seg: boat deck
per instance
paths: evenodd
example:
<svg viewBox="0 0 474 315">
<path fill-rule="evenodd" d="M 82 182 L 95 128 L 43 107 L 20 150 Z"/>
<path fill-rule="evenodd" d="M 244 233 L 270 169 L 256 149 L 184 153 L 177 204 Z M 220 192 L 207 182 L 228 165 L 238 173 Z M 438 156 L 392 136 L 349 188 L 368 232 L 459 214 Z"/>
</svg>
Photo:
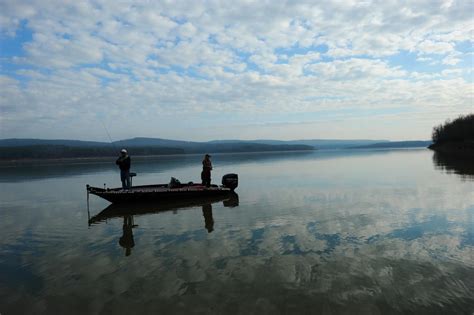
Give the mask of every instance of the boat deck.
<svg viewBox="0 0 474 315">
<path fill-rule="evenodd" d="M 119 194 L 140 192 L 141 193 L 151 193 L 151 192 L 155 193 L 176 192 L 189 192 L 208 191 L 212 191 L 229 190 L 226 188 L 216 186 L 206 187 L 202 185 L 195 185 L 191 186 L 187 186 L 174 188 L 170 188 L 166 186 L 141 186 L 133 187 L 129 189 L 116 188 L 108 189 L 105 191 L 112 194 L 116 193 Z"/>
</svg>

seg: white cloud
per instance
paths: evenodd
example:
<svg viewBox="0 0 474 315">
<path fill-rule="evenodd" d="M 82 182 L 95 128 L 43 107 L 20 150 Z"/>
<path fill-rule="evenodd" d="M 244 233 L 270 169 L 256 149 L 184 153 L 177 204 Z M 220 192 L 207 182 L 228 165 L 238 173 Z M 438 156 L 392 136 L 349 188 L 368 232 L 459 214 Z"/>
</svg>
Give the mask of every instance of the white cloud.
<svg viewBox="0 0 474 315">
<path fill-rule="evenodd" d="M 399 67 L 393 68 L 389 67 L 386 63 L 380 60 L 372 60 L 356 58 L 352 58 L 347 60 L 339 60 L 329 63 L 319 63 L 308 66 L 308 69 L 312 71 L 316 75 L 329 79 L 344 80 L 373 79 L 391 78 L 398 77 L 402 77 L 406 75 L 406 72 L 399 69 Z"/>
<path fill-rule="evenodd" d="M 425 40 L 417 45 L 417 51 L 428 54 L 446 54 L 452 52 L 454 49 L 453 45 L 449 43 L 443 42 L 435 42 L 431 40 Z"/>
<path fill-rule="evenodd" d="M 446 65 L 450 65 L 453 66 L 458 64 L 461 60 L 462 59 L 458 58 L 461 54 L 455 53 L 453 53 L 448 55 L 442 60 L 442 64 Z"/>
<path fill-rule="evenodd" d="M 91 117 L 83 111 L 111 115 L 115 121 L 135 119 L 135 125 L 141 125 L 144 133 L 154 134 L 163 130 L 152 124 L 138 124 L 140 120 L 173 113 L 216 114 L 230 111 L 245 113 L 311 113 L 344 109 L 353 112 L 365 108 L 397 108 L 429 112 L 432 106 L 451 106 L 461 111 L 471 110 L 472 89 L 460 78 L 470 70 L 465 68 L 455 72 L 442 72 L 454 65 L 460 66 L 467 53 L 457 51 L 456 44 L 472 40 L 472 4 L 468 2 L 445 2 L 419 1 L 404 4 L 394 1 L 339 2 L 335 1 L 319 5 L 311 1 L 297 1 L 284 4 L 259 2 L 209 3 L 196 1 L 119 3 L 105 0 L 100 2 L 4 1 L 0 4 L 0 25 L 3 40 L 11 41 L 22 31 L 32 31 L 32 39 L 17 43 L 23 50 L 2 61 L 3 76 L 14 82 L 2 86 L 3 121 L 2 133 L 11 137 L 19 121 L 41 131 L 42 122 L 34 117 L 49 117 L 62 127 L 66 117 L 83 121 Z M 403 63 L 393 64 L 390 59 L 402 52 L 411 52 L 423 66 L 430 66 L 429 61 L 442 69 L 435 73 L 412 69 Z M 32 109 L 22 112 L 11 109 L 23 106 Z M 19 70 L 3 70 L 10 65 Z M 458 95 L 451 93 L 457 89 Z"/>
</svg>

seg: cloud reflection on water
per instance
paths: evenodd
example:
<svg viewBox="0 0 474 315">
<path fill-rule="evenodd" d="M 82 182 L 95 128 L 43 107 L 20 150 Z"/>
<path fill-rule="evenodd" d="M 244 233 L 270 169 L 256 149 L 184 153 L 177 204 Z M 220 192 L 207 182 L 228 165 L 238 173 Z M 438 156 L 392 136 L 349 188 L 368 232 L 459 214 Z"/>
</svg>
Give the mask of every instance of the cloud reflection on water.
<svg viewBox="0 0 474 315">
<path fill-rule="evenodd" d="M 42 313 L 130 313 L 160 310 L 166 313 L 316 313 L 329 314 L 350 312 L 367 314 L 390 313 L 472 313 L 474 285 L 474 205 L 473 184 L 433 170 L 429 152 L 400 152 L 392 154 L 362 156 L 339 160 L 283 159 L 252 167 L 248 162 L 234 167 L 245 183 L 239 188 L 239 207 L 227 208 L 221 203 L 212 204 L 213 232 L 208 233 L 202 207 L 135 216 L 134 245 L 131 256 L 126 257 L 118 242 L 123 232 L 123 218 L 113 218 L 88 230 L 85 213 L 76 212 L 84 195 L 63 209 L 64 201 L 47 199 L 38 203 L 33 217 L 16 202 L 16 210 L 22 215 L 8 214 L 10 224 L 0 223 L 6 236 L 2 241 L 2 266 L 10 266 L 13 281 L 1 281 L 0 294 L 8 300 L 6 310 Z M 49 182 L 56 188 L 72 186 L 75 178 Z M 393 169 L 385 174 L 369 173 L 374 163 L 378 169 Z M 343 174 L 357 165 L 358 174 Z M 265 185 L 269 178 L 285 178 Z M 25 200 L 23 207 L 30 207 L 31 200 Z M 328 165 L 337 165 L 337 170 L 328 169 Z M 272 177 L 271 168 L 279 171 Z M 331 174 L 339 175 L 331 182 Z"/>
</svg>

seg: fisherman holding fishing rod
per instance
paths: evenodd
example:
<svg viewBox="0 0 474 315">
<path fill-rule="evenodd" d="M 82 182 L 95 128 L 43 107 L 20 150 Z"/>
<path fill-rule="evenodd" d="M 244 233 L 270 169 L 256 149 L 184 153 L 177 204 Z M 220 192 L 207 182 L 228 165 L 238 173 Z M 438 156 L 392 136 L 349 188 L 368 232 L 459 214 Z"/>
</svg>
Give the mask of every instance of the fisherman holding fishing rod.
<svg viewBox="0 0 474 315">
<path fill-rule="evenodd" d="M 119 157 L 116 161 L 116 164 L 119 165 L 122 184 L 122 188 L 125 189 L 130 189 L 131 185 L 130 176 L 130 172 L 131 160 L 128 154 L 126 149 L 122 149 Z"/>
<path fill-rule="evenodd" d="M 120 169 L 121 180 L 123 189 L 130 189 L 131 187 L 131 178 L 130 174 L 131 160 L 126 149 L 123 149 L 120 151 L 120 155 L 116 162 Z M 101 123 L 110 141 L 110 143 L 113 147 L 116 152 L 116 148 L 108 130 L 102 120 L 99 120 Z M 135 175 L 137 174 L 133 174 L 133 176 Z"/>
</svg>

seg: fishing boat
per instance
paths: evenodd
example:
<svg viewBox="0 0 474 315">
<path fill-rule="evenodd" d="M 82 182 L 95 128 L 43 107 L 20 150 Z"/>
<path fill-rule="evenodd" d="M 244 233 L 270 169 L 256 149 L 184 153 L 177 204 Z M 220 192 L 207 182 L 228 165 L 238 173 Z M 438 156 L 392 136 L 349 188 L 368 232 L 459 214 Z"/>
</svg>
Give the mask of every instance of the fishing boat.
<svg viewBox="0 0 474 315">
<path fill-rule="evenodd" d="M 141 186 L 133 186 L 129 189 L 117 188 L 102 188 L 86 185 L 87 192 L 107 200 L 112 203 L 126 203 L 139 202 L 158 201 L 175 200 L 190 199 L 202 197 L 229 196 L 238 187 L 238 174 L 227 174 L 222 177 L 222 185 L 212 185 L 209 187 L 199 184 L 192 183 L 182 184 L 178 180 L 173 180 L 168 184 L 145 185 Z"/>
</svg>

